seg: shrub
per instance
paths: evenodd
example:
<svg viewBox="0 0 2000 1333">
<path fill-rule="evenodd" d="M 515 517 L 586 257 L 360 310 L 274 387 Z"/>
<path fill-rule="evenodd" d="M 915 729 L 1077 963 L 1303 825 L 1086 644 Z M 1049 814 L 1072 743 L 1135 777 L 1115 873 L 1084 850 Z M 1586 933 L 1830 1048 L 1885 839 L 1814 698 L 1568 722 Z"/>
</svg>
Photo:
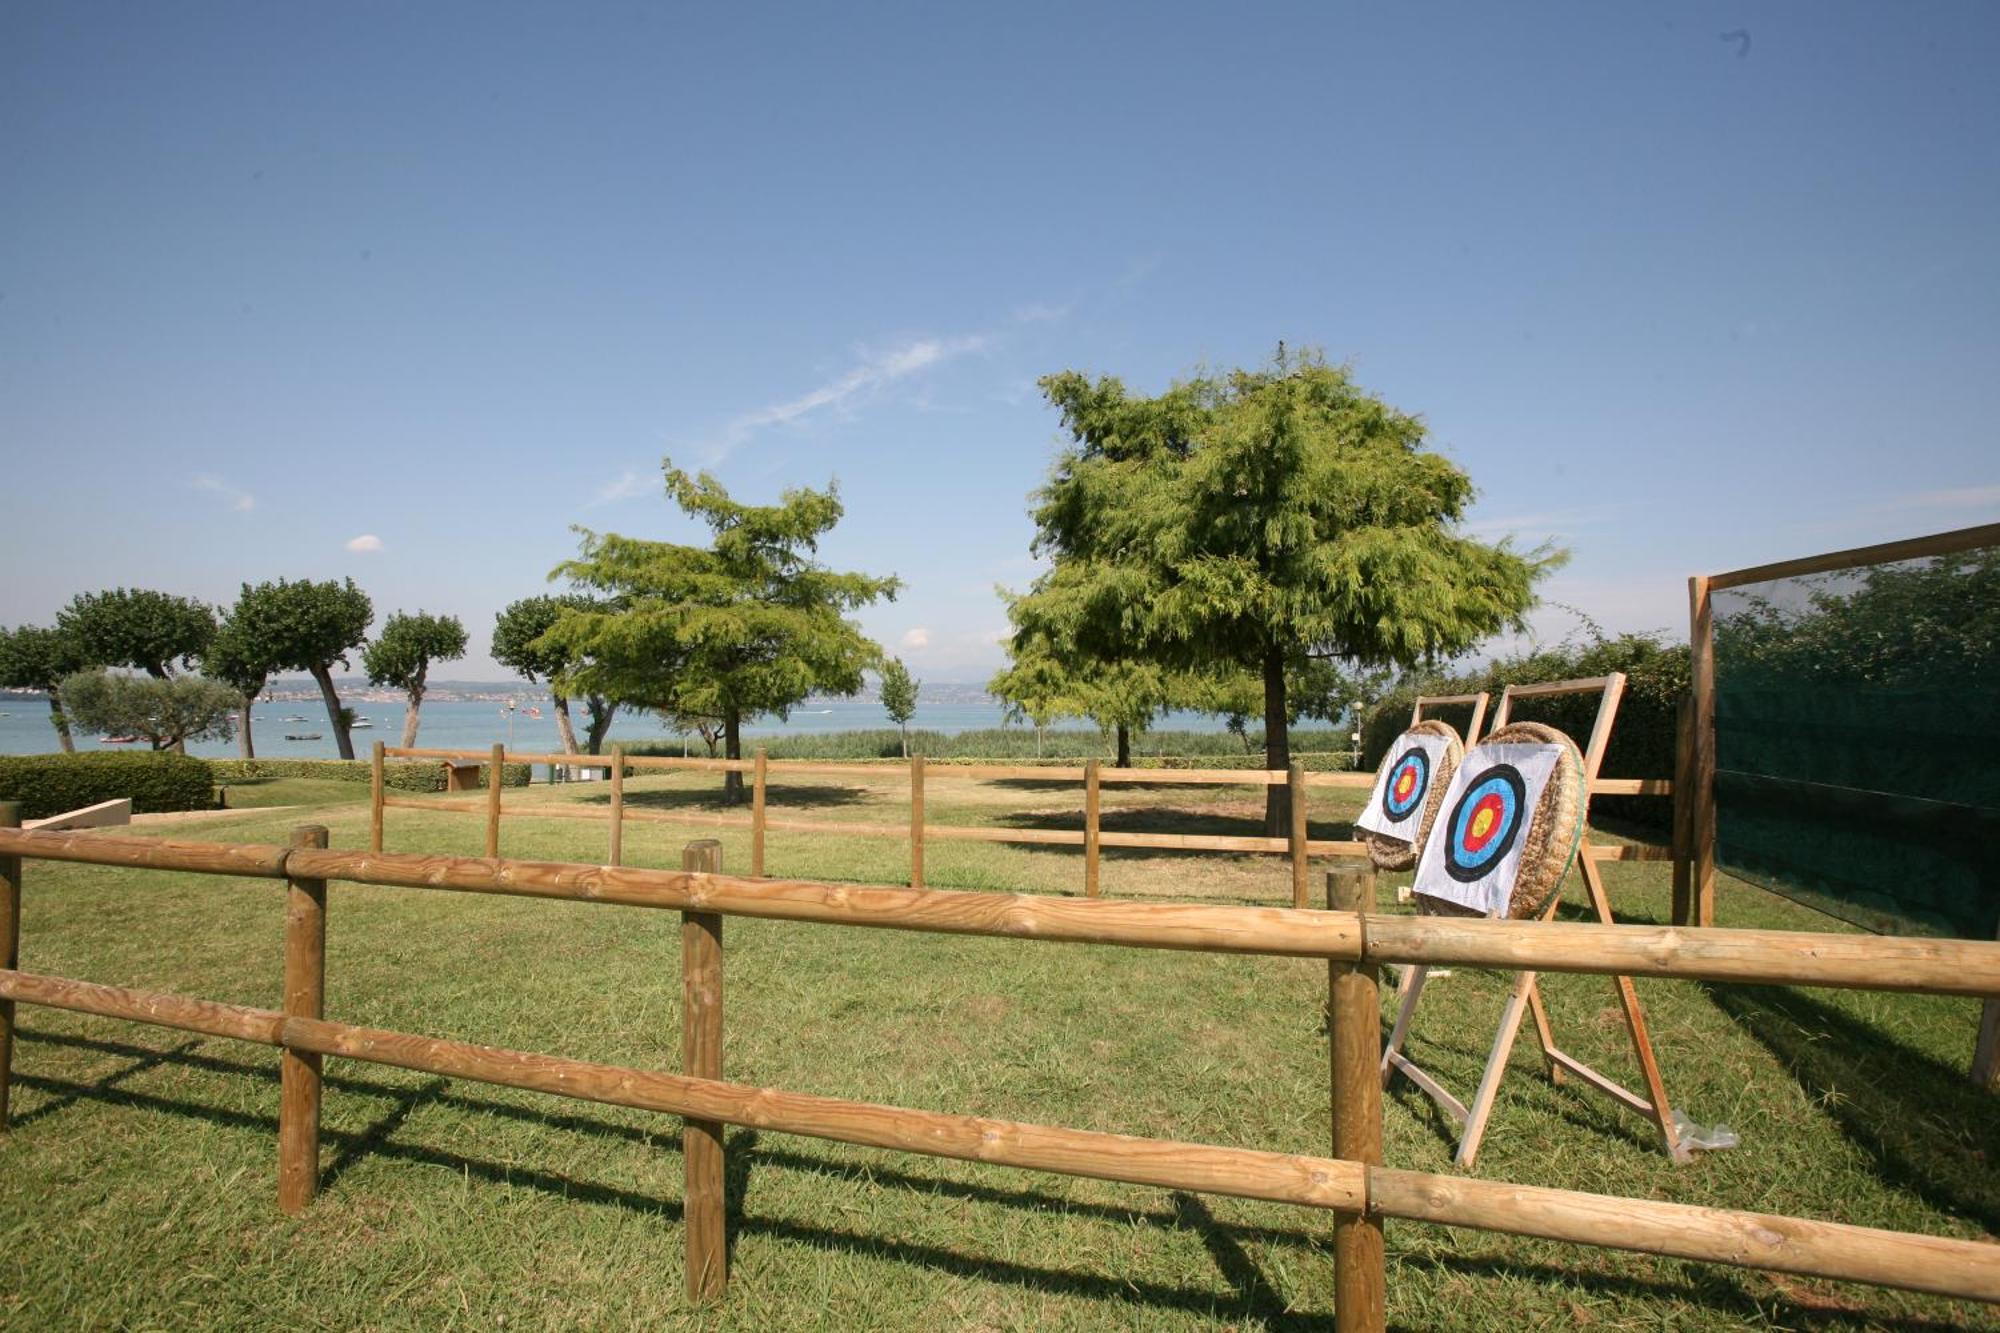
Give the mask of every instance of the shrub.
<svg viewBox="0 0 2000 1333">
<path fill-rule="evenodd" d="M 1114 757 L 1114 738 L 1095 729 L 1068 728 L 1043 730 L 1039 743 L 1032 727 L 1008 727 L 947 734 L 925 729 L 909 732 L 909 753 L 943 761 L 1005 760 L 1011 762 L 1063 762 L 1092 758 L 1108 761 Z M 1263 764 L 1261 732 L 1252 732 L 1247 740 L 1227 731 L 1205 732 L 1165 730 L 1141 733 L 1133 739 L 1134 766 L 1223 767 L 1261 768 Z M 771 759 L 832 760 L 902 759 L 901 732 L 884 728 L 745 739 L 746 756 L 762 745 Z M 1347 768 L 1348 742 L 1332 729 L 1293 730 L 1290 744 L 1295 755 L 1317 770 Z M 627 754 L 680 756 L 680 741 L 647 741 L 624 744 Z M 688 754 L 705 758 L 705 746 L 691 744 Z"/>
<path fill-rule="evenodd" d="M 109 800 L 130 797 L 137 813 L 183 811 L 206 808 L 212 804 L 212 784 L 208 765 L 199 759 L 169 752 L 96 752 L 72 755 L 53 754 L 0 757 L 0 799 L 22 802 L 22 819 L 45 818 Z"/>
<path fill-rule="evenodd" d="M 371 763 L 363 760 L 313 759 L 211 759 L 204 761 L 218 784 L 265 778 L 310 778 L 367 783 L 371 778 Z M 384 787 L 395 790 L 421 792 L 442 791 L 445 786 L 444 764 L 435 760 L 392 760 L 384 762 Z M 505 763 L 502 770 L 502 786 L 517 787 L 529 785 L 533 766 L 523 763 Z M 485 765 L 481 765 L 481 782 L 485 782 Z"/>
</svg>

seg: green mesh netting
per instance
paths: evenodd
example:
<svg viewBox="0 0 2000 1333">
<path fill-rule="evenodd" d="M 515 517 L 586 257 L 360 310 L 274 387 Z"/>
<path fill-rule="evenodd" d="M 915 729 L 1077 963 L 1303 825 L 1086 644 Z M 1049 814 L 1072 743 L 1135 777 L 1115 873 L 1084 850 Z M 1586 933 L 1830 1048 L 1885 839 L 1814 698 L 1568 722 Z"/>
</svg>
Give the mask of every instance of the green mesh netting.
<svg viewBox="0 0 2000 1333">
<path fill-rule="evenodd" d="M 1873 931 L 1992 939 L 2000 922 L 2000 547 L 1759 584 L 1712 594 L 1716 647 L 1717 859 L 1733 873 Z"/>
</svg>

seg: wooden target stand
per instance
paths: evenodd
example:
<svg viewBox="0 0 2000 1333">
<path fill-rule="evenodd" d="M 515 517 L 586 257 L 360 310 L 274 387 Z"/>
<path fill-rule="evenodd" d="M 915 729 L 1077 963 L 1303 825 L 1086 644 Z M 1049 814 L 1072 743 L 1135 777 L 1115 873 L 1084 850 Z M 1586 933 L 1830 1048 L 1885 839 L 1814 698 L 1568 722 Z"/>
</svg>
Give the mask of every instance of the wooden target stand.
<svg viewBox="0 0 2000 1333">
<path fill-rule="evenodd" d="M 1470 1108 L 1401 1052 L 1429 970 L 1422 964 L 1412 969 L 1380 1066 L 1385 1087 L 1399 1070 L 1464 1126 L 1454 1162 L 1466 1170 L 1473 1167 L 1524 1016 L 1531 1015 L 1550 1080 L 1561 1087 L 1569 1076 L 1653 1121 L 1673 1162 L 1687 1163 L 1692 1155 L 1679 1138 L 1633 982 L 1626 976 L 1611 977 L 1647 1090 L 1644 1097 L 1582 1062 L 1557 1046 L 1533 971 L 1517 972 L 1478 1088 Z M 1583 757 L 1583 800 L 1587 808 L 1627 681 L 1622 672 L 1601 677 L 1505 688 L 1495 714 L 1493 730 L 1507 726 L 1514 699 L 1600 692 L 1599 707 Z M 1602 877 L 1586 836 L 1579 846 L 1576 861 L 1598 919 L 1605 924 L 1615 923 Z M 1557 893 L 1537 919 L 1551 920 L 1561 900 Z"/>
<path fill-rule="evenodd" d="M 1477 741 L 1490 699 L 1490 693 L 1482 691 L 1477 693 L 1439 696 L 1420 695 L 1414 701 L 1409 725 L 1412 729 L 1423 720 L 1426 707 L 1470 705 L 1473 711 L 1461 741 L 1468 751 Z M 1388 964 L 1399 995 L 1407 994 L 1417 970 L 1413 964 Z M 1442 967 L 1430 968 L 1428 975 L 1440 978 L 1452 975 L 1451 969 Z M 1397 891 L 1398 902 L 1409 901 L 1411 896 L 1410 886 L 1400 886 Z"/>
</svg>

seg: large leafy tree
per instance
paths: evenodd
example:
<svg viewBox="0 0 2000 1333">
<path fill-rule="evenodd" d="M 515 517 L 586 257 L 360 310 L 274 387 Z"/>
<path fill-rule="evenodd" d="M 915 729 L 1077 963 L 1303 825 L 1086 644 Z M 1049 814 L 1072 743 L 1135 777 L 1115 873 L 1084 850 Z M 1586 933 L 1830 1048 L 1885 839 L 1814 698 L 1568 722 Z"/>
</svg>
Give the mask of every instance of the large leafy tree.
<svg viewBox="0 0 2000 1333">
<path fill-rule="evenodd" d="M 244 587 L 231 617 L 259 660 L 271 664 L 273 670 L 303 670 L 310 674 L 320 689 L 341 759 L 355 758 L 350 729 L 351 714 L 341 706 L 331 673 L 334 666 L 348 667 L 347 654 L 362 646 L 374 612 L 369 597 L 350 580 L 338 581 L 283 580 Z"/>
<path fill-rule="evenodd" d="M 279 668 L 270 644 L 261 641 L 253 631 L 250 620 L 238 608 L 226 615 L 201 657 L 202 673 L 236 691 L 240 699 L 237 732 L 241 754 L 245 758 L 254 758 L 253 710 L 258 696 L 263 692 L 272 673 Z"/>
<path fill-rule="evenodd" d="M 99 669 L 72 674 L 61 687 L 68 708 L 81 724 L 111 734 L 146 738 L 155 750 L 183 749 L 186 741 L 210 738 L 228 739 L 240 695 L 228 685 L 197 676 L 159 678 L 113 674 Z"/>
<path fill-rule="evenodd" d="M 421 611 L 413 614 L 399 613 L 390 616 L 373 642 L 363 648 L 362 661 L 371 683 L 404 690 L 408 701 L 400 745 L 413 746 L 419 733 L 420 711 L 427 684 L 427 674 L 433 663 L 463 658 L 467 647 L 467 631 L 455 616 L 431 614 Z"/>
<path fill-rule="evenodd" d="M 775 506 L 737 503 L 710 474 L 693 475 L 664 464 L 667 494 L 681 509 L 709 527 L 712 542 L 704 547 L 583 531 L 581 556 L 559 566 L 552 574 L 616 600 L 613 608 L 565 611 L 539 642 L 578 663 L 563 677 L 573 685 L 677 713 L 722 717 L 727 756 L 741 758 L 741 722 L 762 713 L 785 714 L 810 693 L 852 695 L 861 688 L 864 670 L 882 660 L 881 648 L 864 636 L 845 613 L 897 593 L 899 580 L 830 570 L 813 559 L 820 538 L 837 523 L 843 511 L 836 490 L 788 489 Z M 741 774 L 730 772 L 725 786 L 730 800 L 742 799 Z"/>
<path fill-rule="evenodd" d="M 92 664 L 71 636 L 59 629 L 23 625 L 10 630 L 0 629 L 0 688 L 37 691 L 45 695 L 62 752 L 74 753 L 74 744 L 61 689 L 64 678 Z"/>
<path fill-rule="evenodd" d="M 1422 663 L 1448 657 L 1519 621 L 1534 600 L 1533 582 L 1557 557 L 1478 541 L 1457 528 L 1475 492 L 1470 478 L 1446 458 L 1425 448 L 1423 423 L 1359 389 L 1347 371 L 1314 354 L 1287 359 L 1282 349 L 1270 367 L 1186 380 L 1154 398 L 1133 396 L 1119 380 L 1065 372 L 1040 381 L 1073 439 L 1035 499 L 1036 550 L 1055 562 L 1023 602 L 1016 626 L 1100 660 L 1134 659 L 1217 677 L 1248 671 L 1261 683 L 1268 766 L 1289 765 L 1289 679 L 1316 658 L 1367 666 Z M 1289 794 L 1274 785 L 1266 801 L 1267 830 L 1283 832 Z"/>
<path fill-rule="evenodd" d="M 565 610 L 589 611 L 607 609 L 607 604 L 581 594 L 561 596 L 545 595 L 516 600 L 497 614 L 490 649 L 495 660 L 532 682 L 540 680 L 550 684 L 552 704 L 565 753 L 574 754 L 579 750 L 570 709 L 570 686 L 565 683 L 581 663 L 560 647 L 541 641 Z M 619 705 L 614 697 L 585 689 L 582 696 L 585 706 L 586 738 L 584 752 L 598 755 Z"/>
<path fill-rule="evenodd" d="M 59 615 L 57 622 L 91 664 L 137 669 L 159 680 L 172 675 L 176 666 L 190 668 L 205 649 L 217 628 L 214 610 L 197 600 L 152 590 L 121 588 L 77 595 Z"/>
</svg>

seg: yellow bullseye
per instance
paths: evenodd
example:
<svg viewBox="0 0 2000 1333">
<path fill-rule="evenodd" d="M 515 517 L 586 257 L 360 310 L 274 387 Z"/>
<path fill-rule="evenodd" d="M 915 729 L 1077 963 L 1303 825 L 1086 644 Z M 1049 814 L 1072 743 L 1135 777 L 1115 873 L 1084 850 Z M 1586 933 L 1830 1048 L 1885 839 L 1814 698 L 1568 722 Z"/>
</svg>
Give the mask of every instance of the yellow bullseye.
<svg viewBox="0 0 2000 1333">
<path fill-rule="evenodd" d="M 1495 821 L 1495 812 L 1490 808 L 1481 808 L 1475 814 L 1471 824 L 1470 834 L 1475 839 L 1482 839 L 1486 837 L 1492 828 Z"/>
</svg>

